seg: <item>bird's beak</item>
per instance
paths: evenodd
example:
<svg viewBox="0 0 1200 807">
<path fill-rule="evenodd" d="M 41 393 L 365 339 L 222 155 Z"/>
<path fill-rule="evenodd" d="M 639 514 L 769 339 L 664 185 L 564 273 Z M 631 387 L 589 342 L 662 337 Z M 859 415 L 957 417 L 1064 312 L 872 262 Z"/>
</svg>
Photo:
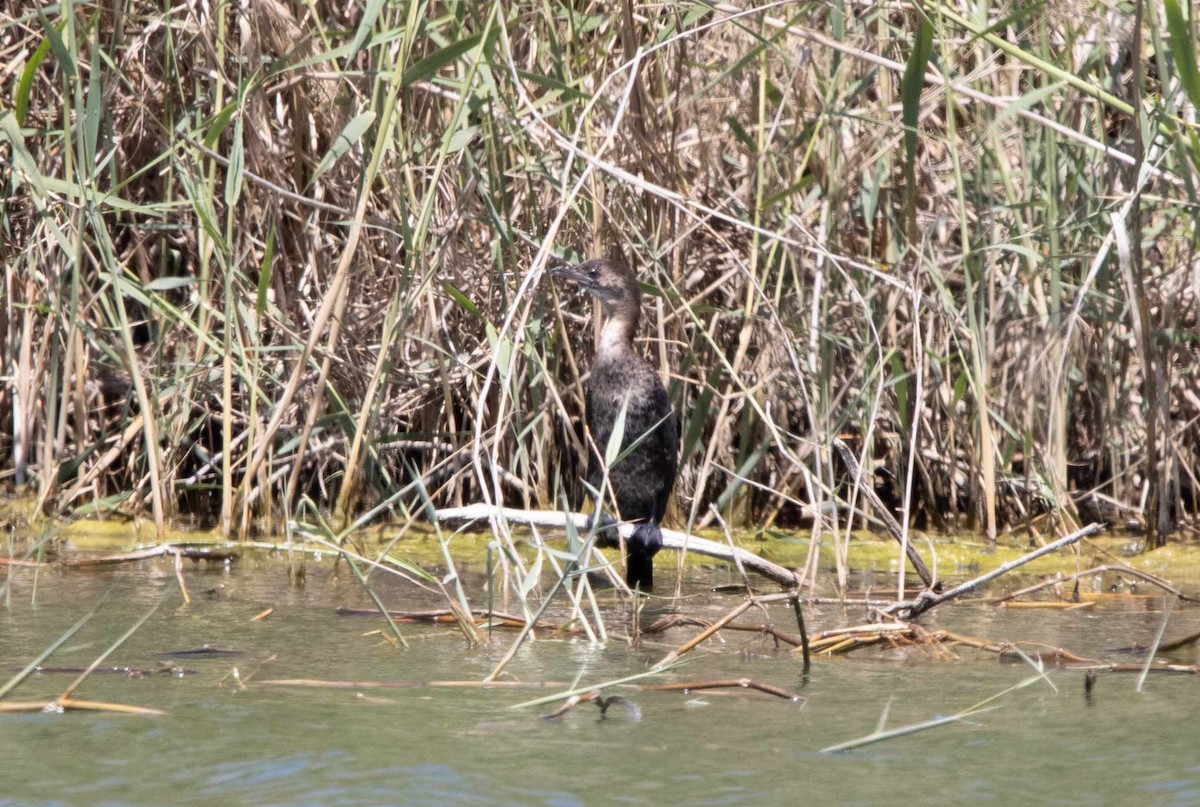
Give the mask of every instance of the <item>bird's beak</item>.
<svg viewBox="0 0 1200 807">
<path fill-rule="evenodd" d="M 594 285 L 590 278 L 585 274 L 579 271 L 575 267 L 561 266 L 550 270 L 551 276 L 556 280 L 561 280 L 570 282 L 578 285 L 585 289 L 591 289 Z"/>
</svg>

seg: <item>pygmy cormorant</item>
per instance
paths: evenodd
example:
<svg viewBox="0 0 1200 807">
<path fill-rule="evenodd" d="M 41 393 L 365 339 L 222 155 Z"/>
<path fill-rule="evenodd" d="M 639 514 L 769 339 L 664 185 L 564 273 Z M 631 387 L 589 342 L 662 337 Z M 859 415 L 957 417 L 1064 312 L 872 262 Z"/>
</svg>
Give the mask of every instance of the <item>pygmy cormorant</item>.
<svg viewBox="0 0 1200 807">
<path fill-rule="evenodd" d="M 551 270 L 552 277 L 573 282 L 601 301 L 604 323 L 585 391 L 586 405 L 585 417 L 592 439 L 587 476 L 590 486 L 602 492 L 605 501 L 614 503 L 617 516 L 624 521 L 641 522 L 626 543 L 627 585 L 647 591 L 653 587 L 653 558 L 663 544 L 660 526 L 676 476 L 679 441 L 679 423 L 655 367 L 633 349 L 640 318 L 641 290 L 634 275 L 622 258 L 599 258 L 571 267 Z M 623 406 L 626 412 L 619 460 L 606 470 L 608 488 L 604 488 L 605 471 L 604 454 Z"/>
</svg>

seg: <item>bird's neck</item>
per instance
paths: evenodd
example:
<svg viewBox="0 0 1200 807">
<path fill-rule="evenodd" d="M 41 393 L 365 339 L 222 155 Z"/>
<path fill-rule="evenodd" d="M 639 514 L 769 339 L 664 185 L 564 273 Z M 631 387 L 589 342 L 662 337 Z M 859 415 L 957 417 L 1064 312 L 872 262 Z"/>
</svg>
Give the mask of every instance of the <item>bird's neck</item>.
<svg viewBox="0 0 1200 807">
<path fill-rule="evenodd" d="M 640 312 L 638 306 L 626 304 L 605 312 L 607 316 L 601 331 L 600 339 L 597 348 L 597 358 L 610 358 L 633 352 L 633 342 L 637 331 Z"/>
</svg>

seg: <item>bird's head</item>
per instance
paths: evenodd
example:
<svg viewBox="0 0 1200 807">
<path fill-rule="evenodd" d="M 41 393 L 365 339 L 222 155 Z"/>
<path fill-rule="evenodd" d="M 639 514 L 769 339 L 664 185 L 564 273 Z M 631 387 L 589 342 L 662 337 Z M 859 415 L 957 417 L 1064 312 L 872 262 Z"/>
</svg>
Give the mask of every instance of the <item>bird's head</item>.
<svg viewBox="0 0 1200 807">
<path fill-rule="evenodd" d="M 590 260 L 573 267 L 561 267 L 553 269 L 550 273 L 555 279 L 568 281 L 577 285 L 601 301 L 607 315 L 632 307 L 635 311 L 640 307 L 641 289 L 634 275 L 622 258 L 607 257 Z"/>
</svg>

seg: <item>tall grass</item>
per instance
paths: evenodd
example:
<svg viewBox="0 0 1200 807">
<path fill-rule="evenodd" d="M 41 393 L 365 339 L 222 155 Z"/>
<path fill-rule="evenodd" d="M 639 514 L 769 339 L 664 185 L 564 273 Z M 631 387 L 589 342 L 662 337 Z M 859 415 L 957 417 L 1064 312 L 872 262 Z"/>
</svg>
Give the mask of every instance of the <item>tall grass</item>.
<svg viewBox="0 0 1200 807">
<path fill-rule="evenodd" d="M 592 335 L 589 306 L 554 289 L 541 272 L 552 262 L 619 248 L 632 258 L 648 291 L 644 347 L 668 380 L 684 426 L 676 521 L 703 528 L 714 502 L 735 523 L 767 529 L 807 522 L 844 552 L 851 530 L 871 518 L 860 487 L 871 484 L 906 525 L 1052 531 L 1079 518 L 1144 518 L 1155 543 L 1200 513 L 1200 347 L 1197 343 L 1196 170 L 1200 163 L 1195 26 L 1176 0 L 1123 9 L 1096 2 L 978 6 L 923 3 L 614 4 L 312 3 L 29 5 L 0 0 L 3 301 L 0 305 L 0 452 L 9 484 L 31 485 L 49 512 L 150 512 L 158 525 L 193 516 L 239 536 L 287 521 L 302 495 L 324 504 L 341 524 L 387 497 L 402 511 L 481 500 L 549 509 L 579 495 L 585 440 L 578 418 Z M 850 480 L 831 446 L 848 439 L 871 477 Z"/>
</svg>

